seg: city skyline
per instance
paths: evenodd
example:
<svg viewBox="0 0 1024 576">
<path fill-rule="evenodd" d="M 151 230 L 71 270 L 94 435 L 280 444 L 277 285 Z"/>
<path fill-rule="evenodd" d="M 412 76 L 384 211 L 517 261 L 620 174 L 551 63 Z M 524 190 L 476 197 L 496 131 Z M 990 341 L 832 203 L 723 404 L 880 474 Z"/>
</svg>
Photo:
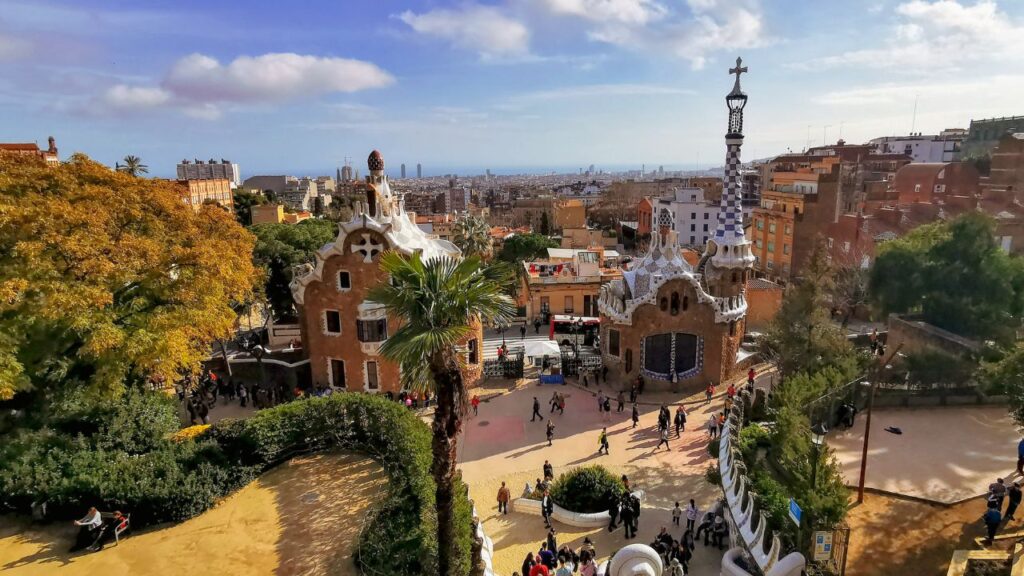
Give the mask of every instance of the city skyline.
<svg viewBox="0 0 1024 576">
<path fill-rule="evenodd" d="M 746 158 L 760 158 L 844 138 L 854 143 L 885 135 L 967 126 L 970 119 L 1019 114 L 1015 98 L 1024 88 L 1024 71 L 1013 57 L 1013 41 L 1024 33 L 1024 5 L 1008 2 L 954 0 L 857 3 L 828 2 L 825 10 L 795 2 L 691 0 L 685 3 L 649 0 L 503 0 L 492 2 L 384 0 L 367 7 L 315 1 L 291 7 L 285 20 L 277 3 L 154 3 L 143 10 L 125 2 L 35 2 L 0 0 L 0 120 L 6 141 L 42 141 L 56 135 L 64 154 L 80 150 L 109 165 L 129 153 L 142 157 L 154 176 L 171 176 L 181 158 L 225 157 L 240 164 L 244 175 L 259 173 L 331 173 L 348 157 L 359 159 L 376 147 L 392 160 L 389 169 L 423 163 L 425 177 L 454 172 L 572 171 L 594 164 L 607 170 L 708 167 L 721 166 L 721 83 L 737 54 L 755 71 L 747 88 L 763 95 L 747 112 Z"/>
</svg>

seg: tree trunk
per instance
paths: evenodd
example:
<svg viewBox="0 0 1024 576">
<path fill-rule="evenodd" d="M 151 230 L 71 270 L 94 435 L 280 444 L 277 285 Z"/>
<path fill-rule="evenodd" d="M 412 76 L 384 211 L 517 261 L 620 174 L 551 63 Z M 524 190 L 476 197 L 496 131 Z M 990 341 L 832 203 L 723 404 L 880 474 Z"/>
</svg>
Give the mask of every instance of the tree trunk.
<svg viewBox="0 0 1024 576">
<path fill-rule="evenodd" d="M 431 358 L 430 367 L 435 386 L 437 400 L 434 414 L 432 448 L 432 474 L 436 484 L 436 492 L 438 556 L 438 573 L 442 576 L 459 576 L 452 571 L 458 560 L 454 558 L 456 537 L 458 528 L 455 524 L 454 497 L 454 482 L 456 469 L 457 443 L 466 404 L 464 383 L 454 354 L 447 352 L 438 352 Z"/>
</svg>

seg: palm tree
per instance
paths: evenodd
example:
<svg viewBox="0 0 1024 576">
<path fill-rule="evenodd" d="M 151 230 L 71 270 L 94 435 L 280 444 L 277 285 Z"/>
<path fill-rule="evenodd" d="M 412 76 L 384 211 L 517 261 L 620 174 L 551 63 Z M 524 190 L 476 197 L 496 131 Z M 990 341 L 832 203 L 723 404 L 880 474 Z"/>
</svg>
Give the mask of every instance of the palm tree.
<svg viewBox="0 0 1024 576">
<path fill-rule="evenodd" d="M 453 243 L 461 249 L 464 255 L 478 255 L 484 259 L 490 258 L 492 250 L 489 225 L 481 218 L 468 214 L 456 222 L 452 229 L 452 235 Z"/>
<path fill-rule="evenodd" d="M 380 352 L 384 357 L 399 364 L 404 385 L 414 388 L 431 388 L 437 401 L 433 419 L 432 460 L 431 472 L 436 484 L 436 502 L 438 522 L 438 574 L 448 576 L 455 562 L 454 486 L 456 467 L 457 441 L 467 403 L 467 393 L 460 368 L 462 361 L 456 347 L 473 334 L 472 324 L 479 321 L 491 324 L 511 318 L 515 310 L 514 304 L 504 293 L 504 286 L 511 276 L 506 264 L 482 266 L 480 257 L 472 255 L 461 260 L 446 256 L 423 260 L 418 252 L 408 256 L 390 250 L 381 257 L 381 269 L 389 275 L 391 282 L 382 283 L 370 290 L 367 299 L 382 304 L 391 316 L 401 319 L 402 326 L 383 343 Z"/>
<path fill-rule="evenodd" d="M 139 157 L 132 155 L 128 155 L 123 158 L 124 164 L 117 163 L 116 168 L 117 170 L 128 174 L 134 177 L 148 173 L 148 166 L 142 163 L 141 159 Z"/>
</svg>

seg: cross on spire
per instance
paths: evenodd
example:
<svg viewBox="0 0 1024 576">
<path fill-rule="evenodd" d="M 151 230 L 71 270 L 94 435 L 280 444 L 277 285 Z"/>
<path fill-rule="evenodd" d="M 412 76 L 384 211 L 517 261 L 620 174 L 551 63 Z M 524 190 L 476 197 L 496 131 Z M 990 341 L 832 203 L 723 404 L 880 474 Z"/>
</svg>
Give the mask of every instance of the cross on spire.
<svg viewBox="0 0 1024 576">
<path fill-rule="evenodd" d="M 740 91 L 740 74 L 748 72 L 748 68 L 742 65 L 742 61 L 741 57 L 737 57 L 736 62 L 736 67 L 728 69 L 730 74 L 735 74 L 736 76 L 733 92 L 738 94 Z"/>
</svg>

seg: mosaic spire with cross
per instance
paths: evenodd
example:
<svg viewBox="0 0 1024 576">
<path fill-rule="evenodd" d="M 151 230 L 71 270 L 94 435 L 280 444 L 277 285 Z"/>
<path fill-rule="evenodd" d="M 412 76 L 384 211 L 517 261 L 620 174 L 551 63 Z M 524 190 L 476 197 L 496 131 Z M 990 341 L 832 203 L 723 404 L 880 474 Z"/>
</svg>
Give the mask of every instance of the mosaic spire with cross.
<svg viewBox="0 0 1024 576">
<path fill-rule="evenodd" d="M 715 239 L 722 254 L 715 255 L 721 260 L 728 251 L 730 258 L 726 260 L 735 260 L 735 264 L 744 264 L 746 259 L 745 248 L 747 242 L 743 228 L 742 195 L 742 185 L 740 173 L 740 153 L 743 140 L 743 109 L 747 102 L 747 95 L 741 91 L 740 80 L 741 74 L 748 72 L 748 68 L 742 65 L 742 58 L 737 58 L 735 67 L 729 68 L 729 74 L 735 75 L 735 81 L 731 92 L 725 97 L 729 111 L 728 130 L 726 135 L 727 153 L 725 168 L 723 193 L 721 197 Z M 734 247 L 732 251 L 723 248 L 727 246 Z M 743 247 L 738 253 L 736 247 Z"/>
</svg>

